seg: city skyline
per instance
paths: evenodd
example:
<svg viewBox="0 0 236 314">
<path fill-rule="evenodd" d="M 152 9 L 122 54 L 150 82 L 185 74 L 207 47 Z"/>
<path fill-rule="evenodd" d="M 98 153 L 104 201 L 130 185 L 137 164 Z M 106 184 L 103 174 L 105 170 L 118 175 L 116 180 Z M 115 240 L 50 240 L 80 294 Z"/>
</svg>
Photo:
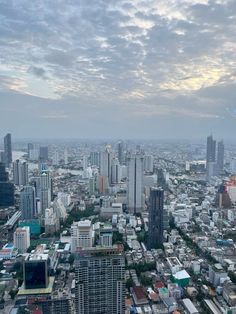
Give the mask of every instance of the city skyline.
<svg viewBox="0 0 236 314">
<path fill-rule="evenodd" d="M 1 21 L 0 25 L 2 54 L 0 69 L 0 121 L 2 132 L 16 134 L 20 139 L 30 136 L 45 138 L 95 138 L 94 134 L 99 138 L 140 138 L 144 139 L 162 138 L 166 139 L 173 138 L 204 138 L 206 134 L 214 133 L 216 137 L 232 139 L 236 127 L 235 123 L 236 109 L 234 104 L 235 94 L 235 31 L 236 7 L 233 1 L 184 0 L 178 1 L 151 0 L 147 2 L 139 1 L 99 1 L 92 3 L 81 1 L 58 2 L 56 8 L 49 2 L 35 4 L 27 0 L 23 0 L 16 4 L 9 1 L 1 3 Z M 12 124 L 9 128 L 9 118 Z"/>
</svg>

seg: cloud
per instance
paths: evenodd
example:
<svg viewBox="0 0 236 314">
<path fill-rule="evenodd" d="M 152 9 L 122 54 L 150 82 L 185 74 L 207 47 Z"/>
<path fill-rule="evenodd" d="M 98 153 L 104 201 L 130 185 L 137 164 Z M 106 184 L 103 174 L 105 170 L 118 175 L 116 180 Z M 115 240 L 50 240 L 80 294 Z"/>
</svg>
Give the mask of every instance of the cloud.
<svg viewBox="0 0 236 314">
<path fill-rule="evenodd" d="M 19 105 L 20 94 L 25 95 L 28 108 L 21 104 L 23 110 L 27 110 L 32 119 L 43 120 L 46 125 L 60 121 L 67 123 L 75 120 L 85 127 L 98 125 L 103 134 L 105 129 L 101 126 L 104 122 L 111 134 L 116 134 L 112 126 L 121 121 L 125 120 L 124 126 L 129 133 L 128 121 L 136 129 L 142 118 L 144 128 L 150 128 L 149 135 L 155 130 L 155 123 L 151 117 L 156 117 L 161 126 L 163 119 L 172 120 L 170 131 L 176 128 L 175 134 L 182 134 L 179 124 L 181 120 L 199 121 L 203 118 L 215 127 L 213 120 L 219 120 L 218 117 L 233 118 L 225 108 L 231 108 L 235 97 L 234 87 L 236 78 L 235 38 L 236 6 L 235 1 L 217 0 L 123 0 L 117 1 L 96 0 L 66 1 L 58 0 L 56 5 L 49 1 L 40 1 L 36 3 L 28 0 L 22 0 L 15 2 L 4 0 L 0 6 L 0 84 L 2 92 L 9 94 L 12 107 Z M 61 128 L 54 128 L 56 132 L 62 133 Z M 12 98 L 12 91 L 18 92 Z M 207 131 L 209 126 L 204 126 L 203 130 Z M 85 124 L 84 119 L 91 122 Z M 142 133 L 141 129 L 137 128 L 138 132 Z M 32 100 L 31 96 L 38 96 Z"/>
</svg>

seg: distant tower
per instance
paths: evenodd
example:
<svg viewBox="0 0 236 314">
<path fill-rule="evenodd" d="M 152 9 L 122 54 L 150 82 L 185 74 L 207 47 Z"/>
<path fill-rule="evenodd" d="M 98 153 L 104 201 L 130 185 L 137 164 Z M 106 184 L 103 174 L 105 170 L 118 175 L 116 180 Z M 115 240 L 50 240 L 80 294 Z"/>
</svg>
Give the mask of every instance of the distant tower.
<svg viewBox="0 0 236 314">
<path fill-rule="evenodd" d="M 148 238 L 148 246 L 150 249 L 155 248 L 159 248 L 163 243 L 164 220 L 164 191 L 161 189 L 155 188 L 151 188 L 149 203 L 149 217 Z"/>
<path fill-rule="evenodd" d="M 118 184 L 120 182 L 121 178 L 121 167 L 117 158 L 113 158 L 112 160 L 111 171 L 111 183 L 114 184 Z"/>
<path fill-rule="evenodd" d="M 119 141 L 117 145 L 117 151 L 118 159 L 121 166 L 124 162 L 124 145 L 122 141 Z"/>
<path fill-rule="evenodd" d="M 210 180 L 211 177 L 216 175 L 217 171 L 216 156 L 216 142 L 211 135 L 207 137 L 207 141 L 206 158 L 206 170 L 207 174 L 206 177 L 207 181 Z"/>
<path fill-rule="evenodd" d="M 41 169 L 39 185 L 40 187 L 40 201 L 41 217 L 44 218 L 45 216 L 45 210 L 50 206 L 52 198 L 52 183 L 50 173 L 46 164 L 42 164 L 44 165 L 41 165 Z"/>
<path fill-rule="evenodd" d="M 105 149 L 106 150 L 101 151 L 100 154 L 100 175 L 103 176 L 107 177 L 109 184 L 111 183 L 111 171 L 112 153 L 111 146 L 107 145 Z"/>
<path fill-rule="evenodd" d="M 143 193 L 143 155 L 140 153 L 136 153 L 136 154 L 128 156 L 127 160 L 128 162 L 128 180 L 127 195 L 127 199 L 128 209 L 130 213 L 140 213 L 143 208 L 144 204 Z"/>
<path fill-rule="evenodd" d="M 154 165 L 153 156 L 151 155 L 145 155 L 144 158 L 144 171 L 148 173 L 153 173 L 153 163 Z"/>
<path fill-rule="evenodd" d="M 216 156 L 216 142 L 213 138 L 212 135 L 207 137 L 207 150 L 206 161 L 209 162 L 215 162 Z"/>
<path fill-rule="evenodd" d="M 217 153 L 217 168 L 218 174 L 222 174 L 224 169 L 224 145 L 223 141 L 219 141 L 221 142 L 218 142 Z"/>
<path fill-rule="evenodd" d="M 9 167 L 9 166 L 12 162 L 12 147 L 11 138 L 11 134 L 8 133 L 4 138 L 4 161 L 7 167 Z"/>
<path fill-rule="evenodd" d="M 13 180 L 15 185 L 27 185 L 28 183 L 28 164 L 25 162 L 22 163 L 21 161 L 17 160 L 13 162 Z"/>
<path fill-rule="evenodd" d="M 25 186 L 21 192 L 20 195 L 20 207 L 22 220 L 29 220 L 35 218 L 37 213 L 36 212 L 36 205 L 35 188 L 31 186 Z"/>
<path fill-rule="evenodd" d="M 13 206 L 14 204 L 14 184 L 10 182 L 9 183 L 8 174 L 5 169 L 5 164 L 1 163 L 0 164 L 0 207 L 4 207 Z"/>
<path fill-rule="evenodd" d="M 49 157 L 48 151 L 48 147 L 46 146 L 41 146 L 39 149 L 39 160 L 43 162 L 47 161 Z"/>
</svg>

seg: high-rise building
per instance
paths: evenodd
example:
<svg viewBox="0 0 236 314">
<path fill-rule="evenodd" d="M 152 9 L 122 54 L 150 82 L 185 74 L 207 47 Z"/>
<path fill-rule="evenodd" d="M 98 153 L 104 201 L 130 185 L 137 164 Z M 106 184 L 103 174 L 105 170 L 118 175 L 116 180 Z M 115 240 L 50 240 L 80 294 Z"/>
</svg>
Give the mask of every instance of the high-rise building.
<svg viewBox="0 0 236 314">
<path fill-rule="evenodd" d="M 27 226 L 23 227 L 18 227 L 15 231 L 13 236 L 14 242 L 14 247 L 18 249 L 19 253 L 26 253 L 28 248 L 29 248 L 30 244 L 30 228 Z"/>
<path fill-rule="evenodd" d="M 127 197 L 127 201 L 128 209 L 130 213 L 140 213 L 144 206 L 143 185 L 143 155 L 140 153 L 135 153 L 137 154 L 129 155 L 127 159 L 128 165 L 128 180 Z"/>
<path fill-rule="evenodd" d="M 46 146 L 41 146 L 39 149 L 39 160 L 42 161 L 47 161 L 49 157 L 48 151 L 48 147 Z"/>
<path fill-rule="evenodd" d="M 71 252 L 74 253 L 78 251 L 79 249 L 92 247 L 93 243 L 93 234 L 92 225 L 90 220 L 83 220 L 85 221 L 74 222 L 71 227 Z"/>
<path fill-rule="evenodd" d="M 36 205 L 35 188 L 32 186 L 24 186 L 23 190 L 20 193 L 20 204 L 21 216 L 23 220 L 29 220 L 35 218 L 37 214 L 36 211 Z"/>
<path fill-rule="evenodd" d="M 224 143 L 225 142 L 221 141 L 219 143 L 218 141 L 217 152 L 217 168 L 218 174 L 222 174 L 224 169 Z"/>
<path fill-rule="evenodd" d="M 111 171 L 112 153 L 111 146 L 107 145 L 105 149 L 106 150 L 101 151 L 100 154 L 100 175 L 103 176 L 107 177 L 108 179 L 109 185 L 111 182 Z"/>
<path fill-rule="evenodd" d="M 216 142 L 211 135 L 207 137 L 207 141 L 206 158 L 206 178 L 208 182 L 211 178 L 211 177 L 216 175 L 217 173 L 216 154 Z"/>
<path fill-rule="evenodd" d="M 4 138 L 4 162 L 8 168 L 12 161 L 12 147 L 11 138 L 11 134 L 8 133 Z"/>
<path fill-rule="evenodd" d="M 153 173 L 153 165 L 154 161 L 153 160 L 153 156 L 151 155 L 145 155 L 144 158 L 144 171 L 148 173 Z"/>
<path fill-rule="evenodd" d="M 160 248 L 160 247 L 163 243 L 164 220 L 164 192 L 162 189 L 156 188 L 151 188 L 149 202 L 149 214 L 148 241 L 148 245 L 150 249 L 155 248 Z"/>
<path fill-rule="evenodd" d="M 30 150 L 31 152 L 34 148 L 34 145 L 32 143 L 28 143 L 27 147 L 28 157 L 29 159 L 30 155 Z"/>
<path fill-rule="evenodd" d="M 44 172 L 40 174 L 40 214 L 43 219 L 45 216 L 45 211 L 49 206 L 50 208 L 51 198 L 51 184 L 50 177 L 49 173 L 46 173 Z"/>
<path fill-rule="evenodd" d="M 111 169 L 111 184 L 118 184 L 121 180 L 121 167 L 117 158 L 113 158 L 112 160 Z"/>
<path fill-rule="evenodd" d="M 95 247 L 82 250 L 76 255 L 75 266 L 76 275 L 75 292 L 75 312 L 78 314 L 125 314 L 125 283 L 124 279 L 125 269 L 125 261 L 123 253 L 118 247 Z"/>
<path fill-rule="evenodd" d="M 53 156 L 52 163 L 54 166 L 58 166 L 59 164 L 59 155 L 58 151 L 55 151 Z"/>
<path fill-rule="evenodd" d="M 19 160 L 17 160 L 13 162 L 13 180 L 15 185 L 24 185 L 24 186 L 28 184 L 28 166 L 27 162 L 22 162 Z"/>
<path fill-rule="evenodd" d="M 124 162 L 124 145 L 122 141 L 119 141 L 117 145 L 117 154 L 120 165 L 122 165 Z"/>
<path fill-rule="evenodd" d="M 93 166 L 98 166 L 99 168 L 100 162 L 100 156 L 98 152 L 91 152 L 90 155 L 89 160 L 90 158 L 90 165 Z"/>
<path fill-rule="evenodd" d="M 213 138 L 212 135 L 207 137 L 207 148 L 206 161 L 209 162 L 215 162 L 216 158 L 216 142 Z"/>
<path fill-rule="evenodd" d="M 13 206 L 14 204 L 14 184 L 10 182 L 9 183 L 8 174 L 6 171 L 5 166 L 3 163 L 0 163 L 0 207 L 4 207 Z"/>
</svg>

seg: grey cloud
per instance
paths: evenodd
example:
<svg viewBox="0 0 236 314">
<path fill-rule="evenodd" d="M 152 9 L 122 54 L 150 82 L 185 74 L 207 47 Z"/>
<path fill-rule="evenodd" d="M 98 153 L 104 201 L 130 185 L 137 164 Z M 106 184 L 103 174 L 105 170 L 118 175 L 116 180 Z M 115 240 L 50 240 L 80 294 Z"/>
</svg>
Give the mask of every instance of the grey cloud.
<svg viewBox="0 0 236 314">
<path fill-rule="evenodd" d="M 56 5 L 51 1 L 36 1 L 23 0 L 15 1 L 3 0 L 0 5 L 0 38 L 1 52 L 0 61 L 2 65 L 4 79 L 1 84 L 6 92 L 14 78 L 18 93 L 13 95 L 11 90 L 8 100 L 14 108 L 19 102 L 23 112 L 27 109 L 29 119 L 36 119 L 39 124 L 42 118 L 39 112 L 44 111 L 44 120 L 55 120 L 50 123 L 56 124 L 56 117 L 52 112 L 58 110 L 65 126 L 68 117 L 74 127 L 76 118 L 87 129 L 84 120 L 89 121 L 88 125 L 92 128 L 93 122 L 104 133 L 106 128 L 101 126 L 103 122 L 114 133 L 113 126 L 124 120 L 124 127 L 129 131 L 128 122 L 138 133 L 143 132 L 136 126 L 141 123 L 150 130 L 145 131 L 146 136 L 155 130 L 154 116 L 160 125 L 165 126 L 164 120 L 168 122 L 172 119 L 173 126 L 168 128 L 169 132 L 175 129 L 182 119 L 189 126 L 188 119 L 194 123 L 204 117 L 214 126 L 218 125 L 216 121 L 218 116 L 227 117 L 226 107 L 236 98 L 233 88 L 236 63 L 235 54 L 235 25 L 236 7 L 233 0 L 221 5 L 209 0 L 209 5 L 192 4 L 186 1 L 156 1 L 152 0 L 146 1 L 69 0 L 65 1 L 58 0 Z M 25 96 L 26 108 L 21 100 L 21 94 L 28 93 L 30 87 L 25 88 L 30 73 L 39 78 L 46 78 L 47 88 L 59 98 L 55 101 L 35 97 Z M 34 108 L 35 114 L 31 114 L 27 108 Z M 58 126 L 54 132 L 62 132 Z M 1 94 L 0 100 L 7 98 Z M 227 92 L 227 101 L 223 98 Z M 41 96 L 47 98 L 46 94 Z"/>
</svg>

